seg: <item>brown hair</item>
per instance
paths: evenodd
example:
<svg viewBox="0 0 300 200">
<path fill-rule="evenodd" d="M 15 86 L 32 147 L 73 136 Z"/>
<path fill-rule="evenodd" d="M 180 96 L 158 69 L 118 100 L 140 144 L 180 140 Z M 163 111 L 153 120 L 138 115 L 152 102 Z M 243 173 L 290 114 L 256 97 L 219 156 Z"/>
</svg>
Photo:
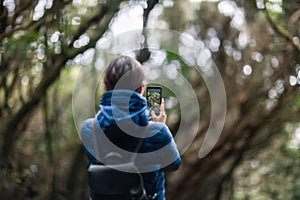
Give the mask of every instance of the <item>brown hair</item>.
<svg viewBox="0 0 300 200">
<path fill-rule="evenodd" d="M 145 79 L 145 75 L 142 68 L 141 64 L 136 60 L 135 59 L 128 56 L 121 56 L 114 58 L 110 63 L 107 68 L 104 75 L 104 85 L 106 90 L 121 89 L 125 89 L 137 91 L 140 86 L 142 86 L 143 82 Z"/>
</svg>

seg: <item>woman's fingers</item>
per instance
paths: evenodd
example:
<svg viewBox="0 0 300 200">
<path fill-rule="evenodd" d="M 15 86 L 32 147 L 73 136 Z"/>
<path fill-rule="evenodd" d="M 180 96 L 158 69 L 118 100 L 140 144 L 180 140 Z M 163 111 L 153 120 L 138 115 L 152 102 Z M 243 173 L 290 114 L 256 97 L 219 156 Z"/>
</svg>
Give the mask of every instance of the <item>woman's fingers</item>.
<svg viewBox="0 0 300 200">
<path fill-rule="evenodd" d="M 160 108 L 160 112 L 164 112 L 165 111 L 164 108 L 164 98 L 162 98 Z"/>
<path fill-rule="evenodd" d="M 151 111 L 151 115 L 152 119 L 156 117 L 157 117 L 154 111 Z"/>
<path fill-rule="evenodd" d="M 151 111 L 151 116 L 152 120 L 156 122 L 160 122 L 165 123 L 167 118 L 167 115 L 165 114 L 164 105 L 164 100 L 163 98 L 160 106 L 160 112 L 158 116 L 156 115 L 154 111 Z"/>
</svg>

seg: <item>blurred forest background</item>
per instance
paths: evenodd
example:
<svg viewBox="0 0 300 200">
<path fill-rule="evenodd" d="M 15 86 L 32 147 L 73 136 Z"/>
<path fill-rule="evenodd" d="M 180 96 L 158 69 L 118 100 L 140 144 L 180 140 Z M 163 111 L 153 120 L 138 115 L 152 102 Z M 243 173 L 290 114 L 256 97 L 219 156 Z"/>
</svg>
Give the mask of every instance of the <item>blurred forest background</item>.
<svg viewBox="0 0 300 200">
<path fill-rule="evenodd" d="M 168 175 L 167 180 L 167 198 L 173 200 L 202 199 L 233 199 L 238 200 L 257 199 L 261 200 L 290 199 L 300 199 L 300 94 L 300 2 L 296 0 L 217 0 L 211 1 L 189 0 L 144 0 L 138 1 L 110 0 L 1 0 L 0 9 L 0 183 L 0 199 L 62 199 L 88 199 L 88 190 L 86 176 L 86 162 L 79 137 L 73 120 L 72 109 L 72 92 L 79 67 L 93 66 L 89 77 L 93 77 L 94 70 L 100 71 L 104 69 L 111 57 L 103 54 L 104 48 L 99 41 L 106 37 L 136 28 L 147 27 L 169 29 L 188 34 L 201 44 L 205 50 L 204 54 L 194 56 L 205 59 L 212 58 L 221 73 L 226 90 L 227 106 L 226 120 L 221 136 L 213 149 L 206 157 L 199 159 L 198 153 L 201 142 L 210 122 L 210 97 L 203 79 L 191 68 L 184 66 L 183 56 L 164 51 L 161 63 L 177 63 L 177 70 L 187 78 L 197 93 L 198 101 L 201 107 L 201 120 L 197 135 L 191 147 L 182 155 L 183 163 L 179 171 Z M 169 107 L 167 111 L 169 113 L 168 124 L 171 130 L 176 131 L 180 121 L 179 113 L 174 112 L 175 107 Z M 151 51 L 146 48 L 137 52 L 133 52 L 142 63 L 151 62 L 155 57 Z"/>
</svg>

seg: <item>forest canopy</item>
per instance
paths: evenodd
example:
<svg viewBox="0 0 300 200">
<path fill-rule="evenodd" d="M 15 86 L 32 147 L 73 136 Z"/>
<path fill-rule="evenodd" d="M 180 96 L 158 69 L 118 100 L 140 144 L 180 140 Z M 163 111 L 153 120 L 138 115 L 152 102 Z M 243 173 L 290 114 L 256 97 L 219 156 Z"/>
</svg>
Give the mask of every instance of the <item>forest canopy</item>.
<svg viewBox="0 0 300 200">
<path fill-rule="evenodd" d="M 124 54 L 137 58 L 143 65 L 149 82 L 163 85 L 168 117 L 167 122 L 181 151 L 182 165 L 178 172 L 167 175 L 167 199 L 300 199 L 299 184 L 300 140 L 299 117 L 300 100 L 299 95 L 300 73 L 300 3 L 296 0 L 184 0 L 180 1 L 166 0 L 108 0 L 1 0 L 0 9 L 0 187 L 1 199 L 88 199 L 89 192 L 86 177 L 86 163 L 79 135 L 81 121 L 98 111 L 98 103 L 103 91 L 101 77 L 109 61 L 117 55 Z M 85 106 L 87 102 L 91 102 L 89 108 Z"/>
</svg>

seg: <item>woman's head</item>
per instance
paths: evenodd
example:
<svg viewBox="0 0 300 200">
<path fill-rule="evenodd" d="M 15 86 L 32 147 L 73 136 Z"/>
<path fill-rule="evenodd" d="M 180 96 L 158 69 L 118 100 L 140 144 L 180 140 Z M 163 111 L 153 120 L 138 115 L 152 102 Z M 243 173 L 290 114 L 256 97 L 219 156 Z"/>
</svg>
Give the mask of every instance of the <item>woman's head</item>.
<svg viewBox="0 0 300 200">
<path fill-rule="evenodd" d="M 142 68 L 141 64 L 136 60 L 135 59 L 128 56 L 120 56 L 118 57 L 113 59 L 108 66 L 105 72 L 104 77 L 104 85 L 106 90 L 120 89 L 124 89 L 133 90 L 141 93 L 141 91 L 140 91 L 143 86 L 145 78 L 145 75 Z"/>
</svg>

